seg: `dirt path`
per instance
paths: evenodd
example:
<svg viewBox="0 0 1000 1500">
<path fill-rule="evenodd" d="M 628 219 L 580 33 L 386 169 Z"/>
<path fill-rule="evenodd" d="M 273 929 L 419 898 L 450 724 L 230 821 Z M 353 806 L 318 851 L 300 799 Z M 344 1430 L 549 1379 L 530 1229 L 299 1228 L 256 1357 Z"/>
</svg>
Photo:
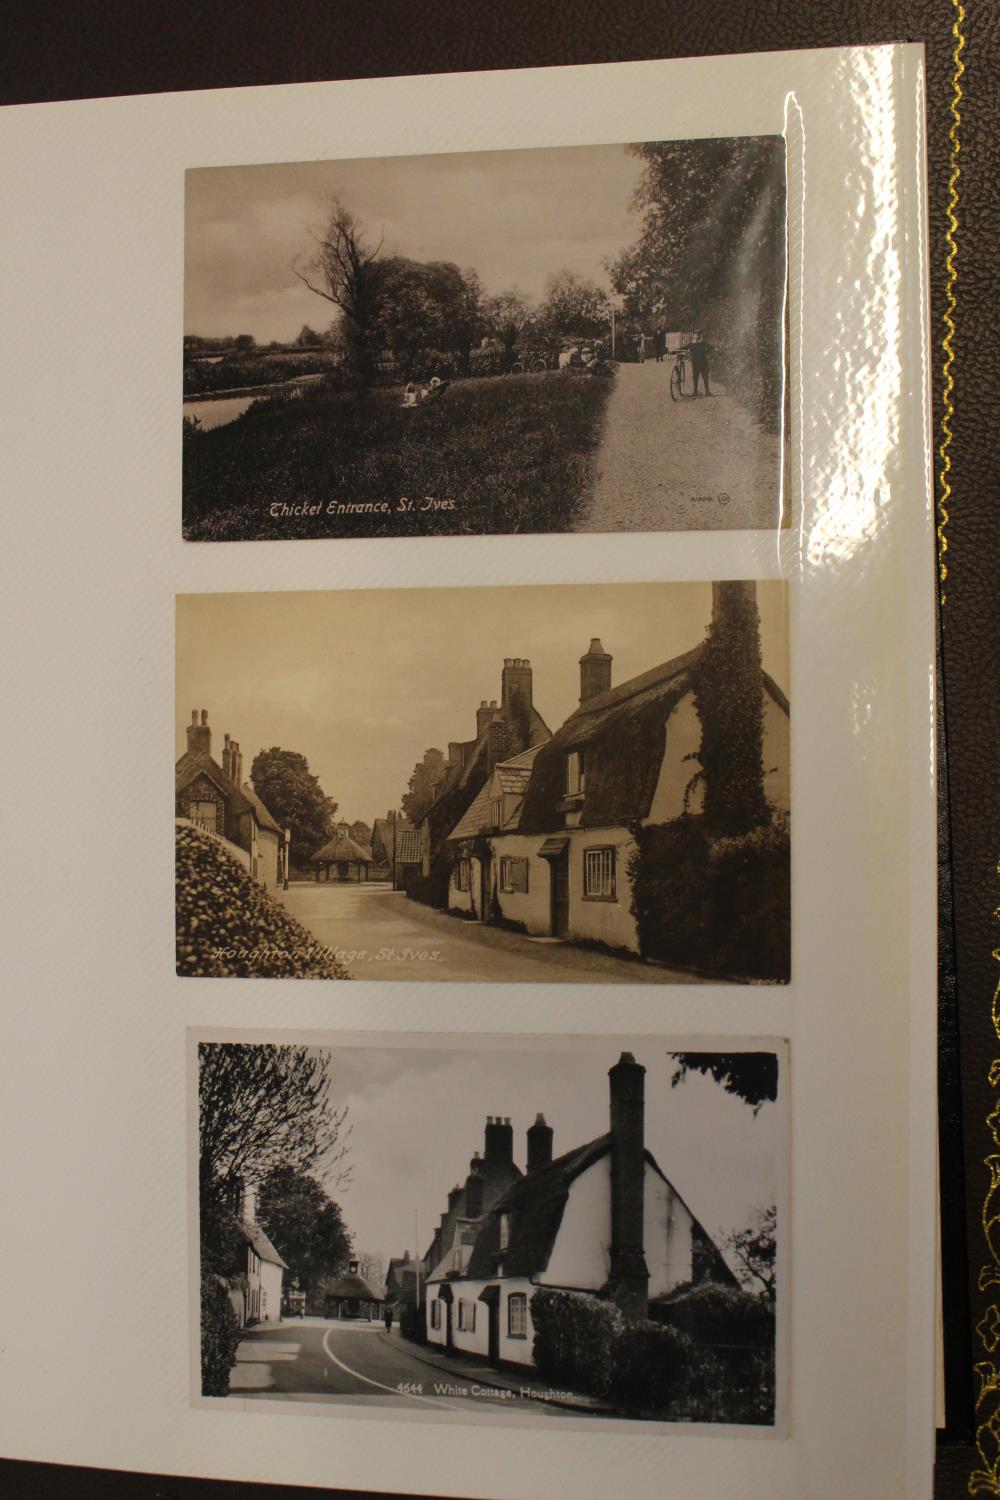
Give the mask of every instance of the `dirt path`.
<svg viewBox="0 0 1000 1500">
<path fill-rule="evenodd" d="M 778 524 L 779 437 L 763 434 L 740 404 L 714 381 L 712 397 L 669 399 L 670 362 L 619 365 L 607 408 L 593 491 L 581 514 L 576 530 L 593 532 L 767 528 Z"/>
</svg>

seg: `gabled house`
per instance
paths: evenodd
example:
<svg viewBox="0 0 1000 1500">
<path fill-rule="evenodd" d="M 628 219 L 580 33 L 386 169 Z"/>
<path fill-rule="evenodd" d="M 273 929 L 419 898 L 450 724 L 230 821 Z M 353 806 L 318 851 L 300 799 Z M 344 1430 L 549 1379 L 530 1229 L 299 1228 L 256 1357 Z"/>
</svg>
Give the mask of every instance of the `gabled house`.
<svg viewBox="0 0 1000 1500">
<path fill-rule="evenodd" d="M 448 892 L 448 909 L 468 911 L 480 920 L 495 918 L 499 913 L 498 892 L 514 897 L 528 894 L 528 859 L 515 855 L 501 855 L 498 866 L 494 868 L 493 841 L 499 834 L 517 832 L 533 764 L 541 746 L 535 745 L 511 759 L 498 763 L 476 797 L 449 836 L 448 843 L 454 853 Z M 508 902 L 510 917 L 515 915 L 518 903 L 514 900 Z"/>
<path fill-rule="evenodd" d="M 628 1319 L 646 1319 L 657 1301 L 688 1285 L 710 1281 L 731 1286 L 737 1282 L 719 1251 L 645 1145 L 644 1068 L 626 1051 L 609 1071 L 610 1115 L 608 1132 L 553 1158 L 553 1130 L 540 1113 L 526 1134 L 526 1171 L 512 1166 L 510 1185 L 473 1219 L 466 1219 L 461 1237 L 432 1265 L 426 1285 L 426 1332 L 430 1344 L 525 1366 L 533 1365 L 531 1299 L 540 1286 L 576 1291 L 613 1302 Z"/>
<path fill-rule="evenodd" d="M 422 874 L 427 879 L 441 877 L 437 904 L 446 905 L 451 855 L 447 839 L 489 779 L 496 766 L 546 742 L 552 734 L 533 702 L 533 674 L 530 660 L 522 658 L 506 658 L 503 665 L 500 702 L 482 700 L 476 715 L 476 738 L 463 742 L 450 742 L 442 779 L 420 826 Z"/>
<path fill-rule="evenodd" d="M 290 834 L 279 825 L 249 784 L 242 781 L 242 756 L 239 744 L 226 733 L 221 765 L 211 756 L 211 732 L 206 709 L 192 711 L 191 723 L 187 726 L 187 750 L 175 765 L 175 816 L 225 841 L 254 879 L 269 889 L 286 883 L 289 868 Z"/>
<path fill-rule="evenodd" d="M 256 1201 L 253 1189 L 244 1187 L 240 1193 L 237 1217 L 241 1247 L 240 1265 L 234 1271 L 229 1295 L 240 1326 L 269 1321 L 280 1321 L 282 1309 L 282 1281 L 288 1267 L 256 1219 Z"/>
<path fill-rule="evenodd" d="M 398 1314 L 406 1306 L 416 1307 L 421 1302 L 428 1266 L 420 1257 L 412 1257 L 407 1249 L 402 1257 L 391 1257 L 386 1275 L 384 1302 Z"/>
<path fill-rule="evenodd" d="M 456 820 L 449 834 L 449 846 L 465 851 L 471 863 L 478 838 L 478 867 L 489 874 L 477 910 L 522 924 L 528 933 L 599 942 L 612 948 L 639 951 L 629 866 L 637 826 L 663 823 L 701 811 L 705 788 L 701 765 L 702 725 L 694 699 L 704 644 L 612 688 L 612 657 L 595 637 L 580 660 L 580 703 L 556 734 L 535 749 L 526 783 L 507 803 L 491 797 L 488 817 L 477 830 L 473 823 L 486 804 Z M 762 698 L 764 791 L 771 809 L 786 813 L 789 808 L 789 701 L 768 674 L 761 671 L 757 688 Z M 713 585 L 715 591 L 753 591 L 753 584 L 727 583 Z"/>
<path fill-rule="evenodd" d="M 385 817 L 374 819 L 371 850 L 374 866 L 387 869 L 395 887 L 404 884 L 407 869 L 421 866 L 420 833 L 408 819 L 401 814 L 390 810 Z"/>
</svg>

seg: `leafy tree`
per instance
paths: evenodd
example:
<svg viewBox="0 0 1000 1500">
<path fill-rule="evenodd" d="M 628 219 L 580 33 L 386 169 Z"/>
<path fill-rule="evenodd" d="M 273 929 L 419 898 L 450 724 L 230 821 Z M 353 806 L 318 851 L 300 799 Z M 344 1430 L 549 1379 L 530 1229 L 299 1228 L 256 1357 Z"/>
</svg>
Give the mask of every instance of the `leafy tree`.
<svg viewBox="0 0 1000 1500">
<path fill-rule="evenodd" d="M 773 1304 L 776 1293 L 776 1207 L 770 1206 L 754 1214 L 750 1227 L 726 1235 L 724 1243 L 733 1254 L 738 1266 L 738 1275 L 743 1285 L 763 1295 Z"/>
<path fill-rule="evenodd" d="M 199 1168 L 201 1183 L 220 1202 L 231 1198 L 239 1183 L 258 1184 L 278 1167 L 303 1173 L 317 1166 L 328 1180 L 346 1181 L 349 1130 L 346 1126 L 346 1109 L 335 1108 L 330 1096 L 330 1085 L 324 1058 L 306 1047 L 204 1042 L 199 1047 Z"/>
<path fill-rule="evenodd" d="M 372 828 L 362 820 L 357 820 L 350 825 L 349 834 L 351 839 L 363 847 L 370 847 L 372 839 Z"/>
<path fill-rule="evenodd" d="M 546 339 L 555 342 L 567 336 L 581 340 L 596 338 L 609 332 L 608 296 L 594 283 L 565 270 L 548 278 L 543 299 L 536 316 L 535 324 Z"/>
<path fill-rule="evenodd" d="M 304 862 L 331 838 L 337 804 L 325 795 L 318 780 L 310 771 L 306 758 L 300 753 L 273 747 L 257 754 L 252 763 L 250 777 L 254 790 L 280 824 L 291 829 L 292 858 L 297 863 Z"/>
<path fill-rule="evenodd" d="M 482 327 L 480 308 L 481 288 L 475 272 L 462 273 L 456 265 L 446 262 L 421 263 L 402 257 L 392 257 L 382 261 L 380 308 L 374 324 L 374 336 L 380 347 L 391 350 L 406 371 L 417 371 L 427 366 L 429 352 L 455 357 L 463 368 L 467 365 L 470 350 Z"/>
<path fill-rule="evenodd" d="M 323 343 L 323 336 L 311 328 L 308 324 L 304 324 L 295 340 L 296 347 L 305 348 L 311 348 L 320 347 Z"/>
<path fill-rule="evenodd" d="M 743 1100 L 757 1112 L 763 1104 L 777 1099 L 778 1077 L 778 1062 L 775 1053 L 763 1052 L 711 1053 L 677 1052 L 672 1054 L 677 1064 L 671 1081 L 673 1088 L 681 1084 L 689 1071 L 695 1071 L 711 1077 L 729 1093 Z"/>
<path fill-rule="evenodd" d="M 308 1294 L 322 1277 L 339 1273 L 350 1255 L 351 1240 L 339 1207 L 315 1178 L 283 1164 L 271 1170 L 261 1183 L 257 1203 L 258 1220 L 298 1281 L 300 1288 Z"/>
<path fill-rule="evenodd" d="M 401 802 L 403 814 L 414 827 L 418 827 L 435 797 L 434 789 L 443 771 L 444 759 L 440 750 L 432 748 L 426 751 L 422 761 L 417 762 L 409 779 L 407 792 L 402 795 Z"/>
<path fill-rule="evenodd" d="M 510 360 L 521 333 L 530 325 L 532 318 L 531 303 L 516 289 L 512 289 L 486 299 L 482 304 L 483 325 L 502 344 L 505 360 Z"/>
<path fill-rule="evenodd" d="M 376 348 L 375 325 L 383 300 L 381 249 L 382 239 L 372 246 L 366 228 L 338 199 L 333 198 L 326 228 L 313 233 L 314 250 L 304 264 L 293 260 L 291 270 L 312 292 L 339 307 L 349 361 L 364 383 L 370 384 L 374 373 Z"/>
<path fill-rule="evenodd" d="M 235 341 L 235 348 L 241 352 L 248 352 L 252 350 L 256 347 L 256 340 L 251 334 L 239 334 Z"/>
<path fill-rule="evenodd" d="M 771 815 L 764 788 L 763 747 L 763 680 L 759 614 L 752 585 L 734 581 L 713 584 L 713 615 L 699 661 L 694 699 L 703 730 L 699 756 L 704 787 L 704 816 L 707 827 L 724 836 L 738 836 L 769 823 Z"/>
<path fill-rule="evenodd" d="M 633 204 L 643 217 L 639 241 L 608 266 L 614 288 L 623 298 L 626 317 L 642 321 L 655 317 L 675 329 L 703 328 L 711 342 L 727 348 L 733 387 L 742 391 L 751 380 L 771 416 L 781 390 L 782 315 L 785 262 L 785 186 L 783 141 L 775 136 L 639 144 L 628 148 L 646 164 Z"/>
</svg>

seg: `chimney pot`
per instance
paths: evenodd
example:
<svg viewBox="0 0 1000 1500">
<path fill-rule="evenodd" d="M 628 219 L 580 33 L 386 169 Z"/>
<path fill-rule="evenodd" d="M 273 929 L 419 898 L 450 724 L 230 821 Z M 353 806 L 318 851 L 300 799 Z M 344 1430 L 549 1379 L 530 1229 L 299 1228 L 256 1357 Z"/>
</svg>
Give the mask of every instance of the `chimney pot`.
<svg viewBox="0 0 1000 1500">
<path fill-rule="evenodd" d="M 206 708 L 202 708 L 201 713 L 201 723 L 203 726 L 208 724 L 208 712 Z"/>
<path fill-rule="evenodd" d="M 198 713 L 197 709 L 192 711 L 191 721 L 192 725 L 197 725 L 198 721 Z"/>
</svg>

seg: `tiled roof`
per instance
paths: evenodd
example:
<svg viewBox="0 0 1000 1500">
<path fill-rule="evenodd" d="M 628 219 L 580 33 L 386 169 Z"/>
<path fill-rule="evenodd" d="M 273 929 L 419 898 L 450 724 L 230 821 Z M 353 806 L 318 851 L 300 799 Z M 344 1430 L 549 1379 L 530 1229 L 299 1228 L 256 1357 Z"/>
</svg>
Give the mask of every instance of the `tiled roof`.
<svg viewBox="0 0 1000 1500">
<path fill-rule="evenodd" d="M 396 842 L 396 863 L 419 863 L 422 857 L 421 848 L 421 837 L 418 830 L 411 828 L 401 830 L 397 829 Z"/>
</svg>

